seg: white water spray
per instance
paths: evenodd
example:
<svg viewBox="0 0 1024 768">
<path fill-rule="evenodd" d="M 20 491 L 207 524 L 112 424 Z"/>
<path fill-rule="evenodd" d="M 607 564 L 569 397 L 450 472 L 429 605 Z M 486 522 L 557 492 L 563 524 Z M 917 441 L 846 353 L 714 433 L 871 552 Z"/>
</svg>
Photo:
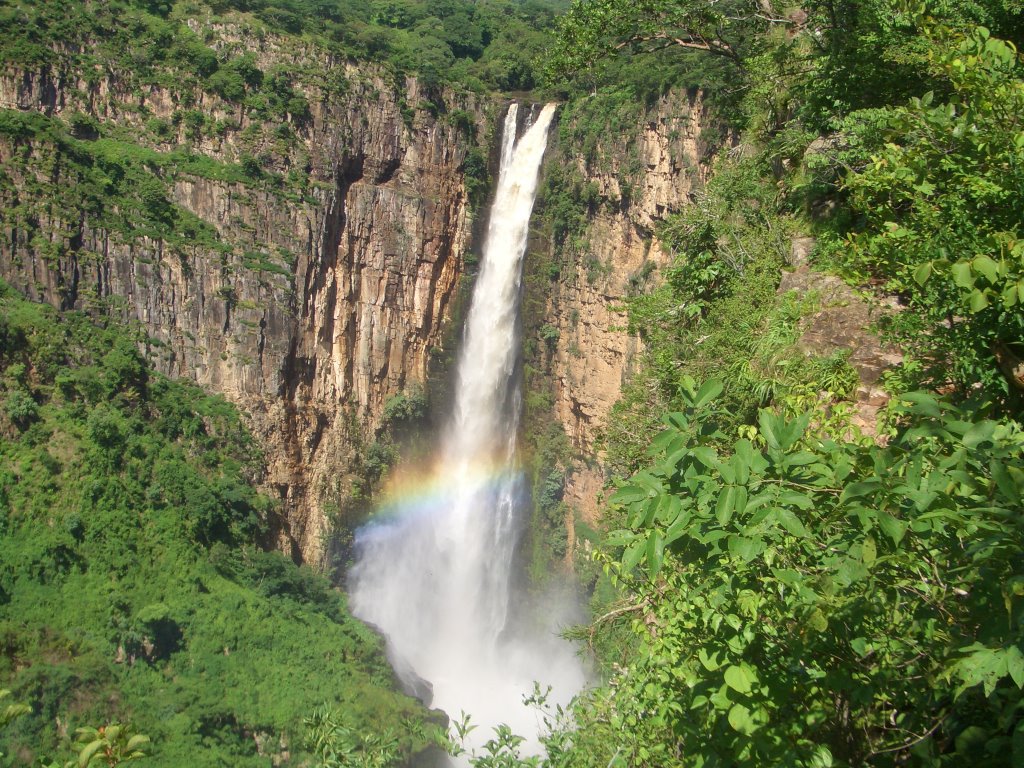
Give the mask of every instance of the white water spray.
<svg viewBox="0 0 1024 768">
<path fill-rule="evenodd" d="M 583 686 L 583 671 L 570 645 L 556 636 L 557 625 L 526 637 L 507 628 L 513 560 L 518 535 L 517 503 L 522 483 L 514 465 L 521 396 L 515 374 L 518 347 L 517 322 L 522 263 L 542 156 L 555 106 L 547 104 L 517 143 L 517 105 L 511 105 L 504 125 L 499 178 L 458 366 L 454 410 L 443 441 L 433 479 L 434 491 L 396 504 L 392 512 L 356 534 L 357 562 L 350 574 L 351 607 L 357 616 L 379 628 L 386 636 L 393 665 L 412 689 L 427 681 L 433 689 L 430 704 L 456 718 L 464 710 L 476 725 L 476 747 L 492 737 L 492 727 L 505 722 L 537 749 L 537 715 L 521 702 L 536 681 L 553 687 L 552 698 L 562 705 Z"/>
</svg>

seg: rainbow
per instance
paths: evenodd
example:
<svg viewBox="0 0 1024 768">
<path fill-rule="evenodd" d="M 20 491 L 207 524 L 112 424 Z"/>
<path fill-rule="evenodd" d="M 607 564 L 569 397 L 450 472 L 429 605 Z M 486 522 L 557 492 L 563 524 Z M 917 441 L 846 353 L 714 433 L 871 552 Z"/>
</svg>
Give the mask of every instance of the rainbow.
<svg viewBox="0 0 1024 768">
<path fill-rule="evenodd" d="M 512 477 L 522 477 L 522 470 L 518 467 L 495 461 L 478 461 L 468 465 L 459 482 L 453 482 L 450 465 L 446 467 L 440 459 L 427 466 L 406 466 L 397 468 L 386 479 L 374 512 L 368 524 L 373 525 L 410 517 L 429 515 L 441 515 L 453 504 L 453 492 L 486 498 L 486 492 L 492 489 L 496 491 Z"/>
</svg>

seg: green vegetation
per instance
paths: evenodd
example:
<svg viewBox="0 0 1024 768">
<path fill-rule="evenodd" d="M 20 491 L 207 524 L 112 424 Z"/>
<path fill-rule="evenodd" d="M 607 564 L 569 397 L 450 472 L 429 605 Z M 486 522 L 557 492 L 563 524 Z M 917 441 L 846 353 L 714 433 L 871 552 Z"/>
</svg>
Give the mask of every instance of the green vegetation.
<svg viewBox="0 0 1024 768">
<path fill-rule="evenodd" d="M 0 398 L 8 405 L 0 416 L 0 638 L 0 684 L 32 710 L 3 724 L 4 751 L 20 764 L 65 750 L 54 727 L 59 722 L 68 731 L 117 719 L 150 736 L 150 765 L 266 765 L 267 757 L 285 750 L 301 756 L 306 732 L 303 721 L 324 704 L 344 712 L 347 724 L 359 733 L 375 732 L 380 721 L 396 724 L 396 754 L 424 745 L 423 729 L 399 725 L 422 717 L 418 705 L 392 691 L 392 678 L 375 635 L 347 614 L 342 596 L 317 574 L 261 547 L 278 523 L 273 503 L 251 488 L 262 469 L 259 453 L 233 406 L 190 385 L 168 380 L 150 371 L 135 336 L 115 326 L 97 327 L 82 316 L 28 303 L 4 288 L 0 298 Z"/>
<path fill-rule="evenodd" d="M 850 145 L 817 162 L 818 175 L 833 175 L 835 161 L 852 169 L 842 179 L 851 215 L 857 218 L 830 241 L 830 258 L 856 280 L 883 280 L 886 289 L 904 296 L 910 310 L 889 332 L 921 367 L 916 383 L 934 388 L 953 386 L 964 396 L 981 386 L 983 394 L 1019 412 L 1019 394 L 995 362 L 1024 356 L 1024 312 L 1020 311 L 1024 293 L 1024 217 L 1017 202 L 1024 183 L 1024 92 L 1023 69 L 1013 46 L 978 27 L 967 37 L 954 37 L 946 30 L 936 28 L 931 69 L 945 78 L 944 96 L 931 91 L 902 105 L 857 112 L 842 123 Z"/>
<path fill-rule="evenodd" d="M 74 126 L 35 112 L 1 110 L 0 115 L 0 137 L 10 142 L 14 151 L 0 172 L 0 194 L 5 203 L 4 219 L 11 227 L 31 233 L 42 212 L 50 213 L 55 221 L 67 221 L 69 228 L 85 217 L 111 232 L 130 240 L 145 237 L 162 240 L 172 247 L 202 246 L 223 251 L 230 250 L 211 225 L 170 201 L 168 187 L 178 174 L 199 176 L 233 183 L 256 184 L 256 180 L 241 166 L 224 164 L 180 150 L 163 154 L 135 144 L 112 139 L 76 139 Z M 47 258 L 60 258 L 71 247 L 75 232 L 69 229 L 63 241 L 35 242 Z"/>
<path fill-rule="evenodd" d="M 1016 423 L 994 421 L 923 394 L 906 395 L 886 446 L 819 439 L 808 431 L 810 414 L 791 420 L 763 409 L 750 439 L 722 427 L 733 419 L 714 402 L 723 384 L 712 381 L 699 390 L 689 381 L 681 395 L 688 408 L 665 416 L 665 428 L 652 443 L 646 468 L 632 476 L 609 501 L 625 516 L 623 529 L 610 533 L 605 545 L 622 548 L 620 556 L 605 560 L 606 572 L 620 588 L 642 646 L 633 662 L 577 709 L 578 724 L 568 761 L 553 764 L 697 765 L 720 762 L 733 765 L 1013 765 L 1021 759 L 1019 708 L 1024 677 L 1018 582 L 1024 433 Z"/>
<path fill-rule="evenodd" d="M 149 738 L 142 734 L 135 734 L 128 728 L 116 723 L 97 728 L 85 727 L 76 729 L 76 746 L 79 750 L 77 758 L 64 764 L 63 768 L 98 766 L 116 766 L 146 757 L 144 749 L 148 748 Z M 61 768 L 59 763 L 54 762 L 46 768 Z"/>
<path fill-rule="evenodd" d="M 547 69 L 571 95 L 595 88 L 594 104 L 615 104 L 614 75 L 648 61 L 651 82 L 700 55 L 727 76 L 707 82 L 718 113 L 742 145 L 716 162 L 714 176 L 688 209 L 668 219 L 657 234 L 676 257 L 652 290 L 640 279 L 625 308 L 630 328 L 647 342 L 643 364 L 609 421 L 606 446 L 616 484 L 601 532 L 589 532 L 603 577 L 594 585 L 594 622 L 576 633 L 598 653 L 607 680 L 578 700 L 570 716 L 549 714 L 546 766 L 1011 766 L 1024 761 L 1024 627 L 1020 619 L 1024 444 L 1021 418 L 1022 224 L 1019 201 L 1024 72 L 1016 47 L 1024 30 L 1016 4 L 935 2 L 925 7 L 880 3 L 810 2 L 781 9 L 766 3 L 598 2 L 574 3 Z M 778 293 L 793 236 L 810 232 L 818 238 L 813 260 L 863 288 L 894 293 L 906 308 L 879 324 L 883 337 L 902 348 L 906 361 L 887 377 L 895 400 L 880 417 L 878 438 L 863 437 L 850 427 L 848 399 L 859 382 L 845 355 L 809 358 L 796 348 L 802 318 L 818 309 L 816 296 Z M 588 199 L 582 181 L 567 180 L 545 191 L 559 242 L 584 243 L 589 210 L 621 201 Z M 566 112 L 583 129 L 574 137 L 589 168 L 606 161 L 611 145 L 601 134 L 616 112 L 573 105 Z M 505 739 L 500 765 L 522 765 L 513 740 Z"/>
<path fill-rule="evenodd" d="M 352 0 L 113 0 L 97 5 L 79 0 L 56 0 L 44 3 L 5 0 L 0 6 L 0 24 L 8 31 L 0 45 L 0 59 L 31 67 L 60 64 L 97 78 L 96 65 L 109 64 L 129 73 L 139 85 L 156 83 L 184 92 L 199 88 L 246 107 L 258 115 L 302 122 L 309 115 L 309 104 L 295 84 L 319 76 L 315 62 L 296 57 L 295 66 L 261 71 L 252 53 L 225 54 L 225 48 L 213 45 L 212 34 L 194 31 L 186 20 L 200 18 L 207 29 L 226 24 L 236 26 L 243 35 L 258 39 L 275 34 L 297 52 L 317 51 L 343 58 L 376 61 L 390 68 L 397 76 L 416 73 L 428 87 L 451 83 L 477 91 L 531 89 L 535 83 L 534 62 L 550 38 L 546 32 L 561 2 L 494 0 L 478 3 L 467 0 L 377 0 L 369 4 Z M 344 81 L 334 87 L 344 90 Z"/>
<path fill-rule="evenodd" d="M 515 734 L 499 728 L 478 766 L 579 766 L 1004 766 L 1024 763 L 1024 651 L 1022 542 L 1024 341 L 1024 72 L 1016 46 L 1024 42 L 1024 18 L 1016 0 L 935 0 L 923 6 L 880 0 L 808 0 L 779 7 L 763 0 L 581 0 L 572 4 L 542 68 L 535 61 L 558 3 L 506 0 L 161 0 L 27 3 L 0 2 L 0 56 L 11 66 L 77 74 L 83 94 L 98 94 L 103 71 L 120 72 L 125 91 L 102 105 L 124 119 L 0 111 L 0 134 L 11 151 L 0 178 L 7 232 L 35 231 L 33 221 L 90 219 L 116 235 L 231 252 L 214 229 L 172 202 L 169 186 L 182 175 L 213 179 L 302 202 L 314 191 L 296 143 L 317 103 L 354 87 L 330 61 L 372 60 L 401 88 L 403 74 L 417 72 L 427 87 L 425 109 L 472 139 L 474 117 L 457 109 L 443 115 L 441 87 L 482 92 L 531 89 L 544 69 L 547 91 L 564 99 L 556 143 L 575 160 L 549 167 L 542 185 L 539 234 L 555 245 L 551 259 L 532 259 L 525 276 L 527 474 L 534 505 L 527 559 L 538 584 L 567 558 L 563 489 L 576 457 L 562 429 L 549 426 L 554 387 L 543 371 L 559 346 L 561 329 L 541 321 L 547 290 L 571 266 L 597 285 L 608 268 L 590 254 L 588 226 L 599 211 L 628 212 L 643 169 L 635 144 L 641 111 L 669 95 L 709 105 L 715 116 L 697 142 L 711 149 L 727 134 L 740 144 L 715 162 L 713 178 L 655 233 L 674 261 L 656 278 L 645 268 L 629 283 L 624 322 L 645 341 L 645 359 L 610 419 L 604 443 L 616 486 L 601 531 L 587 531 L 595 620 L 577 633 L 593 647 L 606 678 L 567 712 L 548 715 L 547 758 L 522 761 Z M 226 403 L 152 374 L 133 335 L 28 304 L 0 295 L 0 538 L 0 682 L 20 704 L 0 712 L 7 763 L 88 749 L 131 752 L 129 731 L 86 730 L 90 724 L 123 721 L 153 737 L 151 765 L 263 765 L 283 752 L 324 765 L 385 766 L 430 741 L 416 706 L 393 693 L 376 638 L 345 614 L 343 599 L 318 576 L 257 545 L 272 540 L 276 511 L 250 487 L 261 470 L 258 453 Z M 885 290 L 905 307 L 880 322 L 880 332 L 906 355 L 887 380 L 895 397 L 874 438 L 858 435 L 848 419 L 858 376 L 843 353 L 811 358 L 797 348 L 801 320 L 819 309 L 817 297 L 777 291 L 795 234 L 818 238 L 812 260 L 867 291 Z M 410 390 L 388 401 L 378 439 L 359 449 L 365 494 L 414 437 L 428 410 L 424 393 Z M 149 85 L 169 89 L 177 108 L 166 121 L 128 105 Z M 487 155 L 477 147 L 464 160 L 468 191 L 477 205 L 488 187 Z M 237 256 L 251 270 L 285 275 L 279 256 L 250 243 Z M 241 149 L 234 162 L 214 162 L 194 148 L 236 134 Z M 278 47 L 275 67 L 228 39 L 232 34 Z M 51 260 L 76 247 L 71 238 L 37 238 L 32 247 Z M 615 178 L 619 194 L 603 196 L 592 172 Z M 57 724 L 83 737 L 75 748 L 60 741 Z"/>
</svg>

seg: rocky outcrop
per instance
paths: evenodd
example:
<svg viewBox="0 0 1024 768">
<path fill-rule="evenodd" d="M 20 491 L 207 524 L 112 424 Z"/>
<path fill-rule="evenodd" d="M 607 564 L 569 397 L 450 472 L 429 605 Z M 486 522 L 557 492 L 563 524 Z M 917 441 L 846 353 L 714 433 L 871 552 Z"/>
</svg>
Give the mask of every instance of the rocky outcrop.
<svg viewBox="0 0 1024 768">
<path fill-rule="evenodd" d="M 640 117 L 630 132 L 603 137 L 589 159 L 580 156 L 579 147 L 555 145 L 553 162 L 573 165 L 601 202 L 592 211 L 580 241 L 585 245 L 571 250 L 547 299 L 543 322 L 549 339 L 555 339 L 546 361 L 553 382 L 554 416 L 562 424 L 575 452 L 586 460 L 576 462 L 566 481 L 563 498 L 574 513 L 593 523 L 599 512 L 605 480 L 598 443 L 607 418 L 637 360 L 642 347 L 640 339 L 626 331 L 622 299 L 641 289 L 668 260 L 656 236 L 655 225 L 672 211 L 679 210 L 708 177 L 710 150 L 702 136 L 710 119 L 699 93 L 671 92 Z M 570 543 L 573 523 L 569 519 Z"/>
<path fill-rule="evenodd" d="M 77 112 L 139 130 L 140 142 L 163 154 L 177 148 L 227 164 L 258 157 L 263 166 L 255 181 L 202 172 L 178 172 L 170 182 L 170 200 L 212 229 L 215 242 L 175 242 L 112 230 L 90 214 L 70 217 L 52 201 L 25 213 L 22 203 L 32 185 L 63 182 L 51 148 L 40 142 L 0 141 L 0 163 L 9 171 L 4 190 L 6 214 L 0 252 L 0 275 L 31 297 L 66 308 L 99 309 L 142 324 L 159 371 L 191 378 L 241 404 L 265 448 L 269 466 L 266 484 L 283 502 L 278 544 L 301 560 L 320 561 L 331 505 L 344 492 L 357 445 L 371 435 L 388 397 L 425 378 L 431 350 L 440 347 L 472 225 L 461 166 L 470 143 L 463 129 L 442 118 L 445 107 L 459 107 L 484 116 L 487 106 L 450 95 L 429 97 L 412 77 L 398 87 L 379 70 L 332 59 L 321 51 L 287 49 L 273 38 L 249 40 L 232 28 L 215 29 L 217 45 L 251 53 L 261 67 L 301 63 L 301 71 L 317 73 L 294 86 L 308 103 L 308 115 L 283 115 L 279 124 L 201 90 L 186 91 L 135 82 L 110 72 L 84 74 L 71 69 L 9 70 L 0 74 L 0 107 L 67 117 Z M 217 129 L 190 134 L 181 112 L 187 106 L 204 114 Z M 173 127 L 171 135 L 146 138 L 145 125 L 154 120 Z"/>
<path fill-rule="evenodd" d="M 848 361 L 857 373 L 859 384 L 853 398 L 852 425 L 865 435 L 876 436 L 879 411 L 888 403 L 890 396 L 881 386 L 882 372 L 898 365 L 902 360 L 902 354 L 883 343 L 875 329 L 882 317 L 901 310 L 895 299 L 865 296 L 837 277 L 812 270 L 808 263 L 808 256 L 814 245 L 813 237 L 798 237 L 793 240 L 791 252 L 791 270 L 783 272 L 778 290 L 780 294 L 792 291 L 801 296 L 815 295 L 819 309 L 800 321 L 801 334 L 796 346 L 805 354 L 824 357 L 843 349 L 849 353 Z"/>
</svg>

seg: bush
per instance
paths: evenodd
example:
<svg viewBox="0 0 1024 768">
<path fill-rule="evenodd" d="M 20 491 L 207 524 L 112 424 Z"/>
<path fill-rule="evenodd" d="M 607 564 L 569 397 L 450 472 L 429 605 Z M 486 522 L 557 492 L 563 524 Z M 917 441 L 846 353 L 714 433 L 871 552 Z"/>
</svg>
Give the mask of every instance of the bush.
<svg viewBox="0 0 1024 768">
<path fill-rule="evenodd" d="M 39 412 L 38 405 L 29 393 L 22 389 L 16 389 L 8 393 L 4 403 L 4 410 L 10 420 L 22 430 L 37 419 Z"/>
</svg>

